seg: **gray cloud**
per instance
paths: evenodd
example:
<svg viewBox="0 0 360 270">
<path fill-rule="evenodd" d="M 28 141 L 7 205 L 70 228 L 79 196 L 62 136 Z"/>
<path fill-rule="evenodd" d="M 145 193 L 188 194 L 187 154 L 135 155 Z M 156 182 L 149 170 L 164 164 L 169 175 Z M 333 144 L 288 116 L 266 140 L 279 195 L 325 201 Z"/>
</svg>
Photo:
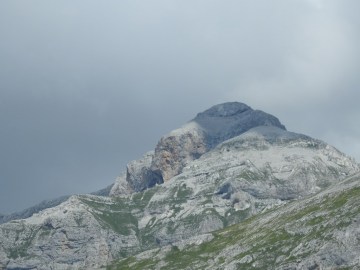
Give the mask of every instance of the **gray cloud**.
<svg viewBox="0 0 360 270">
<path fill-rule="evenodd" d="M 244 102 L 253 107 L 276 115 L 289 128 L 327 141 L 360 160 L 360 129 L 356 123 L 360 116 L 358 101 L 360 97 L 358 72 L 359 66 L 359 2 L 355 0 L 322 0 L 188 1 L 82 1 L 5 1 L 0 2 L 0 118 L 1 128 L 0 157 L 0 212 L 19 210 L 42 200 L 70 193 L 90 192 L 108 185 L 124 168 L 126 162 L 153 148 L 160 136 L 194 117 L 196 113 L 218 103 L 235 100 Z"/>
</svg>

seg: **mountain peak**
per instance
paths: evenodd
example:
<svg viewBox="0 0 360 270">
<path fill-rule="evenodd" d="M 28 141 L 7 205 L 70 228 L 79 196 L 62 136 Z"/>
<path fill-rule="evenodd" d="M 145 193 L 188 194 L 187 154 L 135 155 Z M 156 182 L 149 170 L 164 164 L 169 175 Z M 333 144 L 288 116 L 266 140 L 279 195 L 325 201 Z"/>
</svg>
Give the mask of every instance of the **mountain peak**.
<svg viewBox="0 0 360 270">
<path fill-rule="evenodd" d="M 247 105 L 243 103 L 237 102 L 227 102 L 225 103 L 224 103 L 213 106 L 205 111 L 198 114 L 196 118 L 203 117 L 227 117 L 242 113 L 248 110 L 252 110 L 252 108 Z"/>
<path fill-rule="evenodd" d="M 259 110 L 254 110 L 249 106 L 243 103 L 237 102 L 229 102 L 216 105 L 205 111 L 198 114 L 192 121 L 198 124 L 204 132 L 207 140 L 207 145 L 210 150 L 220 143 L 224 141 L 237 136 L 255 127 L 262 126 L 273 126 L 281 129 L 286 130 L 285 126 L 274 116 Z"/>
<path fill-rule="evenodd" d="M 271 127 L 286 131 L 285 127 L 281 123 L 276 117 L 259 110 L 254 110 L 249 106 L 243 103 L 237 102 L 228 102 L 213 106 L 203 112 L 199 113 L 192 121 L 162 137 L 158 143 L 152 156 L 140 160 L 139 163 L 145 166 L 127 166 L 126 178 L 121 178 L 114 186 L 111 193 L 113 195 L 118 195 L 118 190 L 135 191 L 139 191 L 167 181 L 181 173 L 184 167 L 190 162 L 201 157 L 205 153 L 215 148 L 216 146 L 225 141 L 240 135 L 249 130 L 260 126 Z"/>
</svg>

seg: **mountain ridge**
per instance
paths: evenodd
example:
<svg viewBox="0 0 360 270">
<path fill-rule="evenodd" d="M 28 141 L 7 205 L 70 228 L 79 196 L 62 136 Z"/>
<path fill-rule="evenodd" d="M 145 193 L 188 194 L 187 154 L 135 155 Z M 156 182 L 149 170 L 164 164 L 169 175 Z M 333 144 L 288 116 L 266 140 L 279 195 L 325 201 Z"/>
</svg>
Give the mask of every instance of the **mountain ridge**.
<svg viewBox="0 0 360 270">
<path fill-rule="evenodd" d="M 57 206 L 68 199 L 74 195 L 63 195 L 65 196 L 56 197 L 58 198 L 48 200 L 44 200 L 39 203 L 32 206 L 21 211 L 18 211 L 10 214 L 6 214 L 0 215 L 0 224 L 14 220 L 23 219 L 30 217 L 34 214 L 46 209 L 49 208 Z M 111 184 L 105 188 L 91 193 L 90 194 L 101 196 L 109 196 L 111 188 L 115 184 Z"/>
<path fill-rule="evenodd" d="M 110 265 L 116 260 L 125 259 L 125 266 L 145 265 L 133 256 L 142 256 L 149 261 L 145 254 L 157 250 L 166 257 L 168 253 L 160 250 L 191 246 L 190 251 L 216 238 L 212 232 L 226 229 L 235 224 L 243 224 L 266 213 L 283 207 L 295 201 L 300 201 L 341 184 L 343 180 L 360 171 L 358 163 L 325 142 L 300 134 L 287 131 L 278 119 L 262 112 L 260 122 L 253 121 L 259 114 L 243 103 L 219 104 L 195 116 L 207 118 L 204 123 L 217 123 L 220 117 L 225 119 L 225 128 L 206 129 L 193 121 L 161 138 L 155 151 L 146 153 L 143 158 L 129 163 L 124 174 L 119 176 L 110 191 L 110 197 L 93 195 L 76 195 L 53 207 L 42 210 L 25 219 L 11 221 L 0 225 L 0 269 L 96 269 Z M 167 261 L 161 259 L 148 269 L 167 269 Z M 250 265 L 256 258 L 252 257 L 234 259 L 235 264 L 242 260 Z M 210 149 L 206 137 L 221 141 Z M 249 122 L 244 128 L 238 130 L 237 125 L 246 118 Z M 230 259 L 232 254 L 225 245 L 224 249 Z M 229 121 L 244 113 L 248 116 Z M 98 194 L 106 195 L 110 187 Z M 171 178 L 165 181 L 166 172 Z M 114 265 L 115 268 L 123 269 L 121 265 Z M 255 117 L 247 117 L 255 113 Z"/>
</svg>

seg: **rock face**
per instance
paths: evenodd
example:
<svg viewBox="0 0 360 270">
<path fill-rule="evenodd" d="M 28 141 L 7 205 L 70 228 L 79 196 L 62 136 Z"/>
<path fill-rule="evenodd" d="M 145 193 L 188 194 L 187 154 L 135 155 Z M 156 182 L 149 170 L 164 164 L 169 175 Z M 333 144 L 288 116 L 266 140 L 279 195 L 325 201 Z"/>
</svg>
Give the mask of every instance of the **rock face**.
<svg viewBox="0 0 360 270">
<path fill-rule="evenodd" d="M 121 196 L 130 194 L 134 192 L 138 192 L 152 187 L 158 184 L 164 183 L 162 175 L 151 169 L 151 168 L 154 157 L 154 151 L 150 151 L 144 155 L 141 159 L 132 161 L 128 163 L 126 168 L 126 172 L 119 176 L 116 180 L 110 191 L 110 196 Z"/>
<path fill-rule="evenodd" d="M 210 168 L 220 171 L 225 167 L 232 168 L 233 176 L 229 175 L 222 192 L 229 196 L 236 190 L 244 191 L 257 198 L 277 198 L 281 200 L 287 200 L 297 198 L 308 194 L 315 193 L 347 176 L 359 171 L 359 165 L 352 159 L 346 156 L 333 147 L 319 140 L 313 139 L 307 136 L 290 132 L 274 127 L 267 127 L 263 126 L 254 128 L 221 144 L 202 158 Z M 233 177 L 237 175 L 243 181 L 234 181 Z M 196 160 L 193 165 L 197 164 Z"/>
<path fill-rule="evenodd" d="M 137 249 L 139 245 L 138 241 L 133 231 L 129 230 L 126 236 L 110 229 L 98 222 L 96 214 L 92 214 L 89 206 L 82 202 L 86 196 L 80 197 L 76 196 L 72 196 L 65 202 L 55 207 L 44 210 L 27 219 L 14 221 L 1 225 L 0 234 L 0 269 L 96 269 L 107 264 L 113 260 L 122 249 L 123 252 L 129 249 Z M 97 201 L 100 201 L 106 204 L 106 198 L 97 197 Z"/>
<path fill-rule="evenodd" d="M 70 195 L 65 195 L 67 196 L 63 196 L 53 199 L 49 200 L 45 200 L 36 205 L 33 206 L 22 211 L 6 215 L 0 215 L 0 224 L 11 221 L 11 220 L 24 219 L 30 217 L 34 214 L 38 213 L 43 210 L 57 206 L 64 202 L 70 198 Z M 112 184 L 107 187 L 103 189 L 91 193 L 92 195 L 103 196 L 109 196 L 109 194 L 113 186 L 113 184 Z"/>
<path fill-rule="evenodd" d="M 145 154 L 142 159 L 133 161 L 128 164 L 127 167 L 126 179 L 132 191 L 141 191 L 154 186 L 154 185 L 163 183 L 163 179 L 161 175 L 157 175 L 151 168 L 152 162 L 153 162 L 154 152 L 150 152 Z"/>
<path fill-rule="evenodd" d="M 206 138 L 202 129 L 196 123 L 189 123 L 184 127 L 171 133 L 160 140 L 155 149 L 155 153 L 153 161 L 150 169 L 165 181 L 167 181 L 176 175 L 180 174 L 182 170 L 188 162 L 197 159 L 207 151 Z"/>
<path fill-rule="evenodd" d="M 208 149 L 211 149 L 220 143 L 224 141 L 237 136 L 257 126 L 273 126 L 285 130 L 285 128 L 276 117 L 258 110 L 254 110 L 250 107 L 242 103 L 234 102 L 230 102 L 214 106 L 207 110 L 197 115 L 192 121 L 198 124 L 204 132 Z"/>
<path fill-rule="evenodd" d="M 0 224 L 11 221 L 12 220 L 20 219 L 24 219 L 30 217 L 35 213 L 37 213 L 45 209 L 57 206 L 58 205 L 67 200 L 70 196 L 63 196 L 55 199 L 42 201 L 42 202 L 36 205 L 26 209 L 22 211 L 7 215 L 0 216 Z"/>
<path fill-rule="evenodd" d="M 247 105 L 236 103 L 214 107 L 198 116 L 191 122 L 161 139 L 155 151 L 147 153 L 142 159 L 129 163 L 126 172 L 118 178 L 111 190 L 113 197 L 105 197 L 90 195 L 74 196 L 59 205 L 42 211 L 24 220 L 16 220 L 0 225 L 0 269 L 96 269 L 124 258 L 120 263 L 121 267 L 149 269 L 192 269 L 201 268 L 214 269 L 211 265 L 219 265 L 218 269 L 235 269 L 252 266 L 262 270 L 266 265 L 272 263 L 275 269 L 300 269 L 313 266 L 311 262 L 321 260 L 325 255 L 320 253 L 329 246 L 333 256 L 324 259 L 328 263 L 333 262 L 335 257 L 341 259 L 339 265 L 350 266 L 354 264 L 354 254 L 358 253 L 357 242 L 350 243 L 347 232 L 356 234 L 356 226 L 350 224 L 359 217 L 352 209 L 360 209 L 351 193 L 340 193 L 345 190 L 356 190 L 360 184 L 360 177 L 348 178 L 359 171 L 359 165 L 353 160 L 326 143 L 307 136 L 286 131 L 277 119 L 264 113 L 251 110 Z M 335 235 L 338 240 L 348 236 L 345 249 L 337 251 L 338 245 L 325 241 Z M 347 205 L 348 197 L 337 200 L 321 200 L 331 194 L 344 194 L 352 198 Z M 302 265 L 293 260 L 291 256 L 297 260 L 305 255 L 308 261 Z M 288 237 L 294 240 L 284 249 L 280 248 Z M 307 246 L 300 246 L 302 237 L 309 239 Z M 186 264 L 174 260 L 178 253 Z M 338 220 L 347 220 L 338 231 Z M 221 124 L 220 118 L 224 118 L 225 124 L 220 128 L 215 126 Z M 320 236 L 311 234 L 313 225 Z M 219 235 L 212 231 L 224 229 Z M 347 218 L 344 211 L 353 213 Z M 194 260 L 188 258 L 189 254 L 194 254 Z M 328 228 L 327 234 L 323 233 L 322 228 Z M 249 119 L 240 125 L 240 119 Z M 262 125 L 249 128 L 257 122 Z M 235 227 L 225 228 L 233 224 L 240 224 Z M 270 253 L 274 247 L 277 254 Z M 263 247 L 253 243 L 262 243 Z M 319 207 L 324 202 L 325 208 Z M 313 237 L 318 242 L 311 242 Z M 269 261 L 271 257 L 277 261 Z M 312 201 L 307 198 L 317 198 Z"/>
<path fill-rule="evenodd" d="M 261 126 L 274 126 L 285 130 L 285 128 L 276 117 L 258 110 L 254 110 L 250 107 L 242 103 L 236 102 L 231 102 L 214 106 L 207 110 L 199 114 L 191 121 L 182 127 L 161 138 L 156 147 L 155 152 L 152 157 L 148 156 L 138 161 L 134 161 L 128 165 L 126 179 L 133 191 L 141 191 L 148 187 L 165 182 L 182 172 L 183 168 L 190 162 L 197 159 L 220 143 L 226 140 L 237 136 L 254 127 Z M 118 187 L 119 184 L 124 185 L 118 180 L 111 192 L 112 196 L 121 195 L 119 191 L 124 189 Z M 144 161 L 146 158 L 146 166 L 141 166 Z M 138 167 L 137 163 L 140 163 L 140 170 Z"/>
</svg>

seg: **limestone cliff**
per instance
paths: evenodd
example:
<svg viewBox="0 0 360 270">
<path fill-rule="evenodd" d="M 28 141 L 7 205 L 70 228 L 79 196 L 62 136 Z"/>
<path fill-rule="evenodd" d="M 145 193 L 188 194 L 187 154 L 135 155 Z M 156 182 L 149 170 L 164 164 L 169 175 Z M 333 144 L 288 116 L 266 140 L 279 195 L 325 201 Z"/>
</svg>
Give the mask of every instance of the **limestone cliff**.
<svg viewBox="0 0 360 270">
<path fill-rule="evenodd" d="M 131 162 L 127 167 L 127 173 L 126 180 L 133 191 L 140 191 L 153 186 L 167 181 L 182 172 L 183 168 L 190 162 L 197 159 L 220 143 L 224 141 L 237 136 L 252 128 L 259 126 L 274 126 L 285 130 L 285 128 L 276 117 L 258 110 L 254 110 L 250 107 L 242 103 L 236 102 L 230 102 L 217 105 L 199 114 L 191 121 L 182 127 L 173 131 L 161 138 L 156 147 L 152 157 L 148 156 L 143 158 L 138 161 Z M 113 196 L 124 194 L 118 191 L 125 190 L 118 187 L 125 184 L 118 179 L 111 192 Z M 146 165 L 142 165 L 146 158 Z M 127 193 L 130 189 L 125 189 Z"/>
</svg>

